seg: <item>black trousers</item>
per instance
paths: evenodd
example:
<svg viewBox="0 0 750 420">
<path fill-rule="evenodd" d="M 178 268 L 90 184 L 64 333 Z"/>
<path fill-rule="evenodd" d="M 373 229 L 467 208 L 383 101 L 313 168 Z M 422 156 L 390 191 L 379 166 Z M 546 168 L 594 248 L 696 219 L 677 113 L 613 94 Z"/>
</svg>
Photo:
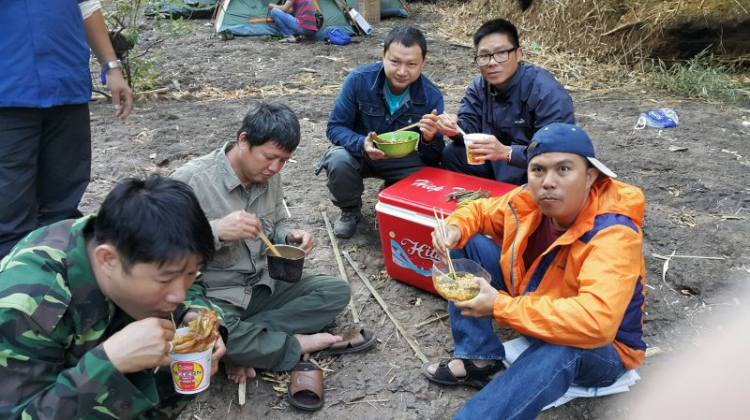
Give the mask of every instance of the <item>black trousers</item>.
<svg viewBox="0 0 750 420">
<path fill-rule="evenodd" d="M 91 155 L 91 136 L 88 104 L 58 106 L 50 108 L 0 108 L 0 258 L 6 255 L 19 240 L 38 227 L 62 220 L 81 216 L 78 205 L 90 181 Z"/>
</svg>

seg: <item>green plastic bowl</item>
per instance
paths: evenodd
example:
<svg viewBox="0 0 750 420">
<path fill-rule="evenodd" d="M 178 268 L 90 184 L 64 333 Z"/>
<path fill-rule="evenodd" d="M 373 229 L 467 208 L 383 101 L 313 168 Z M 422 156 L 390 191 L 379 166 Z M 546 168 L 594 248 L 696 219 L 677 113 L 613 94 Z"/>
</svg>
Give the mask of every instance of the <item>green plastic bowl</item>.
<svg viewBox="0 0 750 420">
<path fill-rule="evenodd" d="M 404 131 L 402 132 L 392 132 L 380 134 L 377 137 L 389 143 L 373 142 L 376 147 L 383 151 L 387 156 L 396 158 L 406 156 L 414 150 L 420 135 L 420 133 L 409 131 Z"/>
</svg>

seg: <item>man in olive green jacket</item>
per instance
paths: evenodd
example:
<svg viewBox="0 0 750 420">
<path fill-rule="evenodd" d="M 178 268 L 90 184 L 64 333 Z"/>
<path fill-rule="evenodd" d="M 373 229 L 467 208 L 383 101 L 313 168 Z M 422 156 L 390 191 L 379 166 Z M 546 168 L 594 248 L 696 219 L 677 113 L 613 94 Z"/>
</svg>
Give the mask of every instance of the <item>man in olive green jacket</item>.
<svg viewBox="0 0 750 420">
<path fill-rule="evenodd" d="M 193 188 L 211 224 L 216 256 L 203 272 L 207 288 L 207 296 L 224 310 L 231 342 L 224 360 L 229 378 L 238 383 L 256 375 L 254 368 L 282 371 L 291 370 L 300 360 L 302 354 L 326 349 L 344 339 L 339 336 L 318 332 L 335 318 L 350 300 L 349 285 L 340 278 L 323 275 L 305 275 L 296 283 L 278 282 L 269 276 L 265 261 L 266 248 L 259 236 L 262 231 L 274 244 L 294 244 L 309 253 L 315 245 L 312 235 L 304 230 L 292 228 L 286 218 L 280 172 L 300 142 L 300 123 L 293 111 L 284 105 L 272 102 L 260 102 L 248 111 L 234 141 L 226 143 L 223 147 L 192 161 L 175 171 L 171 176 L 187 183 Z"/>
</svg>

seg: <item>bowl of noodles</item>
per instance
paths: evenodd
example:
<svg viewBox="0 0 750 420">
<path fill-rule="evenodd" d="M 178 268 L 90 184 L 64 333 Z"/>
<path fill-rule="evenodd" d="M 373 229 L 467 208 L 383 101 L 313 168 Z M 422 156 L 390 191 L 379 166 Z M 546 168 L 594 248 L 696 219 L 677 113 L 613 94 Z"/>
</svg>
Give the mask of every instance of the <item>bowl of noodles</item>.
<svg viewBox="0 0 750 420">
<path fill-rule="evenodd" d="M 483 278 L 490 283 L 492 277 L 484 268 L 477 263 L 469 259 L 462 259 L 452 259 L 455 274 L 451 273 L 447 263 L 442 261 L 438 261 L 433 264 L 432 271 L 432 275 L 433 285 L 439 295 L 448 300 L 460 302 L 472 299 L 478 295 L 480 290 L 479 278 Z"/>
</svg>

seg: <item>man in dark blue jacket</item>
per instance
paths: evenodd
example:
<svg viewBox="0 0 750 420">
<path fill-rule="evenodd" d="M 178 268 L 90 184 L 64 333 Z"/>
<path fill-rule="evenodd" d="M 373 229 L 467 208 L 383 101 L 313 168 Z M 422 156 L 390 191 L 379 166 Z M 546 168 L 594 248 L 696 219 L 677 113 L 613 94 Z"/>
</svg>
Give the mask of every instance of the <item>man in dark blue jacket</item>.
<svg viewBox="0 0 750 420">
<path fill-rule="evenodd" d="M 118 117 L 125 119 L 132 109 L 132 93 L 123 76 L 121 64 L 113 50 L 98 0 L 2 0 L 0 4 L 0 121 L 0 240 L 0 259 L 21 239 L 36 228 L 58 221 L 79 217 L 78 204 L 90 180 L 91 154 L 90 118 L 88 105 L 92 91 L 89 63 L 89 45 L 102 66 Z"/>
<path fill-rule="evenodd" d="M 428 78 L 421 74 L 426 60 L 427 47 L 424 35 L 412 25 L 394 28 L 386 37 L 382 62 L 362 66 L 354 70 L 345 80 L 328 121 L 327 136 L 333 145 L 321 159 L 316 174 L 325 169 L 327 173 L 327 184 L 333 204 L 341 209 L 341 215 L 335 222 L 334 231 L 337 237 L 348 238 L 354 235 L 360 216 L 364 178 L 382 178 L 387 185 L 397 182 L 427 165 L 435 166 L 439 164 L 441 153 L 445 145 L 437 126 L 438 115 L 443 112 L 443 98 L 441 92 Z M 415 123 L 420 125 L 412 130 L 421 132 L 417 153 L 397 158 L 390 158 L 374 146 L 369 134 L 391 132 Z"/>
<path fill-rule="evenodd" d="M 442 160 L 445 169 L 518 185 L 525 183 L 527 162 L 525 155 L 525 150 L 535 132 L 552 122 L 575 123 L 572 99 L 561 84 L 542 68 L 521 62 L 522 54 L 516 27 L 504 19 L 494 19 L 483 24 L 474 34 L 473 40 L 476 51 L 474 59 L 481 73 L 471 82 L 459 106 L 458 115 L 451 115 L 448 121 L 441 119 L 439 125 L 440 132 L 454 141 L 444 149 Z M 484 163 L 471 166 L 467 161 L 466 147 L 458 126 L 466 133 L 485 133 L 481 138 L 473 141 L 469 148 L 473 156 Z"/>
</svg>

